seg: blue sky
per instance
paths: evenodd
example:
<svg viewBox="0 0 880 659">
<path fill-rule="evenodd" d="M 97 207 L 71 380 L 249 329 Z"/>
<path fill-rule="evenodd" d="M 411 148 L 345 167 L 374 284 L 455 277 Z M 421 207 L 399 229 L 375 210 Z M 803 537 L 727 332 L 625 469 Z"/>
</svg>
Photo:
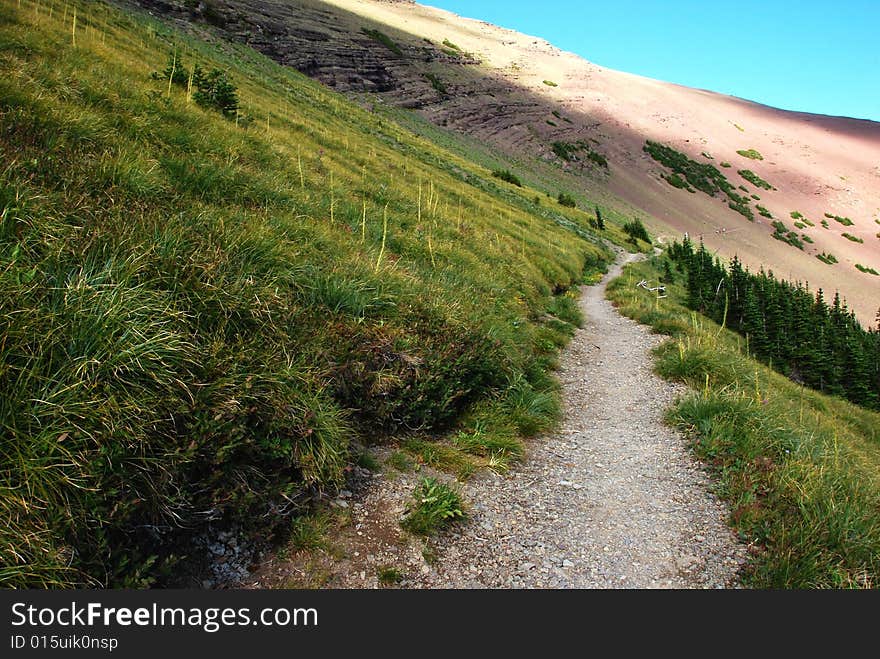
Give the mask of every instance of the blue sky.
<svg viewBox="0 0 880 659">
<path fill-rule="evenodd" d="M 816 0 L 743 0 L 735 1 L 665 0 L 566 0 L 486 0 L 471 2 L 462 0 L 419 0 L 427 4 L 546 39 L 557 46 L 606 67 L 699 88 L 708 89 L 787 109 L 880 120 L 880 0 L 840 0 L 836 3 Z"/>
</svg>

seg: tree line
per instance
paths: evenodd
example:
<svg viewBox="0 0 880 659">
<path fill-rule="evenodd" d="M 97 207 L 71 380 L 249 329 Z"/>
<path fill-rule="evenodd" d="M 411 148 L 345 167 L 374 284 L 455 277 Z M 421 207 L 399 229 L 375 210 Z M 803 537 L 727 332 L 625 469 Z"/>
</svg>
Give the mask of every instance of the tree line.
<svg viewBox="0 0 880 659">
<path fill-rule="evenodd" d="M 880 409 L 880 310 L 877 329 L 864 329 L 837 292 L 829 305 L 821 288 L 814 295 L 805 284 L 777 280 L 771 271 L 752 274 L 735 256 L 727 268 L 709 253 L 701 242 L 697 249 L 687 237 L 681 243 L 675 242 L 668 251 L 668 257 L 687 278 L 688 306 L 746 337 L 749 352 L 797 382 L 829 394 L 841 396 L 857 404 L 873 409 Z M 672 279 L 674 275 L 668 261 L 664 265 L 664 279 Z"/>
</svg>

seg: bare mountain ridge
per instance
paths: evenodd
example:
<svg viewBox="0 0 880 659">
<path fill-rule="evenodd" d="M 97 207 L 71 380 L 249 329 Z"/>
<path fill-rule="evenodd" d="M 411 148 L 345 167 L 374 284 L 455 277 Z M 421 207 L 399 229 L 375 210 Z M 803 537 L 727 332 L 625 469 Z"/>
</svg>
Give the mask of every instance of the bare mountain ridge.
<svg viewBox="0 0 880 659">
<path fill-rule="evenodd" d="M 880 271 L 880 123 L 784 111 L 736 98 L 605 69 L 539 39 L 412 2 L 365 0 L 215 0 L 197 3 L 168 0 L 137 0 L 135 4 L 193 26 L 206 26 L 301 71 L 342 92 L 373 95 L 376 100 L 414 110 L 434 124 L 468 135 L 507 154 L 519 168 L 552 166 L 562 186 L 628 212 L 640 210 L 655 231 L 676 236 L 687 230 L 723 256 L 739 255 L 749 266 L 770 268 L 779 276 L 806 281 L 830 295 L 839 290 L 866 325 L 872 325 L 880 300 L 880 277 L 857 270 L 857 264 Z M 716 166 L 749 202 L 756 221 L 751 222 L 728 207 L 727 198 L 673 188 L 663 177 L 670 171 L 642 151 L 647 139 L 667 144 L 696 161 Z M 779 220 L 801 240 L 804 250 L 771 238 Z M 765 190 L 737 174 L 747 169 L 773 186 Z M 568 162 L 553 148 L 554 142 L 575 146 Z M 791 213 L 796 211 L 812 222 L 796 228 Z M 592 151 L 608 161 L 607 170 L 586 156 Z M 829 266 L 815 257 L 826 252 L 839 261 Z M 853 225 L 843 225 L 824 214 L 851 218 Z M 736 153 L 750 150 L 761 155 L 760 161 Z M 761 216 L 758 205 L 773 217 Z"/>
</svg>

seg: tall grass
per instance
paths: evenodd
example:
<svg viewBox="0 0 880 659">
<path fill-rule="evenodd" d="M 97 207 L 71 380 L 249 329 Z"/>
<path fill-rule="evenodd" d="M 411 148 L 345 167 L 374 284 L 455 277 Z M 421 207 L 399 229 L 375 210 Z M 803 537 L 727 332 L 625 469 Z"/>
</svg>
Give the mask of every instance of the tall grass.
<svg viewBox="0 0 880 659">
<path fill-rule="evenodd" d="M 99 2 L 55 3 L 52 14 L 0 3 L 0 496 L 0 583 L 16 587 L 80 585 L 137 586 L 175 584 L 198 537 L 213 528 L 234 527 L 257 538 L 268 538 L 319 493 L 342 484 L 352 437 L 364 443 L 398 429 L 470 430 L 473 415 L 497 421 L 501 432 L 531 433 L 551 424 L 559 404 L 549 377 L 561 332 L 549 326 L 548 308 L 573 321 L 570 305 L 552 300 L 610 258 L 577 212 L 532 213 L 529 189 L 516 198 L 499 191 L 488 172 L 239 45 L 216 49 L 141 15 L 126 15 Z M 150 78 L 179 47 L 190 61 L 230 72 L 246 116 L 272 116 L 270 134 L 246 121 L 233 122 L 188 102 L 187 91 Z M 431 180 L 431 194 L 419 222 L 418 182 Z M 74 48 L 71 19 L 75 10 L 78 21 Z"/>
<path fill-rule="evenodd" d="M 657 348 L 657 371 L 665 377 L 690 384 L 692 391 L 668 411 L 669 421 L 683 429 L 691 439 L 694 452 L 717 474 L 720 492 L 732 509 L 729 523 L 750 546 L 754 554 L 745 576 L 748 585 L 767 588 L 876 588 L 880 571 L 880 415 L 800 386 L 750 358 L 743 339 L 685 308 L 686 293 L 680 285 L 667 285 L 668 298 L 659 299 L 634 284 L 641 279 L 657 281 L 663 272 L 659 258 L 651 263 L 628 266 L 623 275 L 608 287 L 609 298 L 627 315 L 673 336 Z"/>
</svg>

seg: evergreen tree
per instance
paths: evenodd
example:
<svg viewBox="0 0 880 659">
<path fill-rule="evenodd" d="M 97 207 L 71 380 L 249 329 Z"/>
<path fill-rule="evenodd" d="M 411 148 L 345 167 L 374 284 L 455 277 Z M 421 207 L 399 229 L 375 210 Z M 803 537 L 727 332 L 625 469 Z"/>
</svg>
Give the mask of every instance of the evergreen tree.
<svg viewBox="0 0 880 659">
<path fill-rule="evenodd" d="M 226 118 L 234 118 L 238 112 L 239 104 L 236 87 L 232 84 L 225 72 L 215 68 L 206 73 L 200 66 L 196 65 L 193 75 L 193 83 L 196 90 L 193 95 L 193 99 L 200 105 L 220 111 Z"/>
</svg>

